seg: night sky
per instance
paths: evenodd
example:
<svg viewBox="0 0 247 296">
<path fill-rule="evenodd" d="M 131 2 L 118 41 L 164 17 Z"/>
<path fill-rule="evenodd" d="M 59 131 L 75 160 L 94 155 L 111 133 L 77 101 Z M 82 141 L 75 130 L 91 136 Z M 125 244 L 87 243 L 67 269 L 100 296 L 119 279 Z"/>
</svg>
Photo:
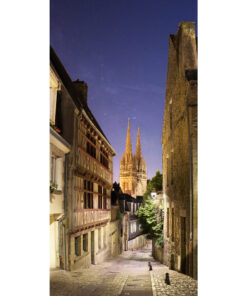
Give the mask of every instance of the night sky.
<svg viewBox="0 0 247 296">
<path fill-rule="evenodd" d="M 132 145 L 132 150 L 135 154 L 137 131 L 139 126 L 141 139 L 142 153 L 147 162 L 148 178 L 152 178 L 158 168 L 162 173 L 162 149 L 161 142 L 163 118 L 168 55 L 168 48 L 169 34 L 175 34 L 181 21 L 197 21 L 197 0 L 50 0 L 50 36 L 51 44 L 65 67 L 72 80 L 80 79 L 88 83 L 88 105 L 117 154 L 114 158 L 114 181 L 119 182 L 119 171 L 121 154 L 124 153 L 128 121 L 130 117 L 130 125 Z"/>
</svg>

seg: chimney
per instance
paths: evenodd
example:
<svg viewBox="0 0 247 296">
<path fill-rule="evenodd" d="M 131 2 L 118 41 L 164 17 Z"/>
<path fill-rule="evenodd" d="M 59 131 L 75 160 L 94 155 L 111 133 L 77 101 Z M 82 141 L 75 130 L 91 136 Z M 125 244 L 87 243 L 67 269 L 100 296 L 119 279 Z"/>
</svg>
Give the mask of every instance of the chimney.
<svg viewBox="0 0 247 296">
<path fill-rule="evenodd" d="M 78 98 L 79 100 L 82 105 L 87 105 L 88 86 L 86 82 L 82 81 L 81 82 L 78 78 L 77 80 L 73 82 L 76 92 L 78 96 Z"/>
</svg>

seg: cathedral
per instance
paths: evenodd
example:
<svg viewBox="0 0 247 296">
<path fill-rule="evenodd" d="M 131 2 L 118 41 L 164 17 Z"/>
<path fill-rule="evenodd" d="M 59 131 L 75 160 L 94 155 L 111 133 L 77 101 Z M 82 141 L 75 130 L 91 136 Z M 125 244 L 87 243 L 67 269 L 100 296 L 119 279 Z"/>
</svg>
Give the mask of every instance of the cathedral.
<svg viewBox="0 0 247 296">
<path fill-rule="evenodd" d="M 139 196 L 143 196 L 147 188 L 147 169 L 145 160 L 142 156 L 140 138 L 139 127 L 138 130 L 136 148 L 136 155 L 132 154 L 132 149 L 130 131 L 129 120 L 128 122 L 127 136 L 126 141 L 125 154 L 122 155 L 120 165 L 120 186 L 123 192 L 129 194 L 134 197 Z"/>
</svg>

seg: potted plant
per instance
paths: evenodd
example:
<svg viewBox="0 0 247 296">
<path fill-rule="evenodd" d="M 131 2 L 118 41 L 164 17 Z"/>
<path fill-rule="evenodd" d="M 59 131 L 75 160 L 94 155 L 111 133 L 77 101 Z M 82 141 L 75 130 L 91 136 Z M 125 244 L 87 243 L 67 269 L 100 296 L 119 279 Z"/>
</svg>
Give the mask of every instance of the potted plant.
<svg viewBox="0 0 247 296">
<path fill-rule="evenodd" d="M 50 193 L 52 193 L 56 190 L 57 190 L 58 185 L 54 183 L 51 183 L 50 186 Z"/>
</svg>

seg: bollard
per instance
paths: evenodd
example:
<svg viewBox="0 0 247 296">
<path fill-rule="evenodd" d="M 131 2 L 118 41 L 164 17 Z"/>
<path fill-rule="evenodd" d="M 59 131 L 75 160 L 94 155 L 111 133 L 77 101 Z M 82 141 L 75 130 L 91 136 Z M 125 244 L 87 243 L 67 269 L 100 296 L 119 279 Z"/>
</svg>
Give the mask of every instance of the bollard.
<svg viewBox="0 0 247 296">
<path fill-rule="evenodd" d="M 166 273 L 165 282 L 167 285 L 170 285 L 169 273 Z"/>
</svg>

